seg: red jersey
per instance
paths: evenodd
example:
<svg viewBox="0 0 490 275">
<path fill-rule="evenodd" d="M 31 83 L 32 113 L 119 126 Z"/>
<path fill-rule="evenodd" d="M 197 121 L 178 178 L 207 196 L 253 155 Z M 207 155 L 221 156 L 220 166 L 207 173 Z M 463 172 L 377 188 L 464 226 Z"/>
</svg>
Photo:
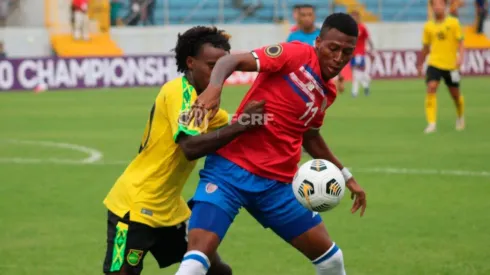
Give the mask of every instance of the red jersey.
<svg viewBox="0 0 490 275">
<path fill-rule="evenodd" d="M 257 49 L 252 52 L 256 59 L 259 73 L 254 83 L 242 101 L 236 113 L 239 116 L 243 111 L 244 106 L 251 100 L 265 100 L 266 117 L 271 118 L 264 126 L 245 132 L 217 152 L 218 154 L 252 173 L 262 177 L 286 183 L 290 183 L 297 169 L 301 157 L 303 136 L 306 131 L 312 128 L 319 128 L 323 123 L 325 111 L 334 101 L 336 97 L 335 85 L 330 81 L 324 81 L 321 76 L 319 61 L 314 48 L 307 44 L 299 42 L 292 42 L 279 44 Z"/>
<path fill-rule="evenodd" d="M 362 56 L 366 55 L 366 43 L 370 36 L 366 26 L 365 25 L 361 23 L 362 24 L 358 24 L 358 30 L 359 30 L 358 34 L 358 38 L 355 50 L 354 51 L 354 56 L 357 56 L 362 55 Z"/>
</svg>

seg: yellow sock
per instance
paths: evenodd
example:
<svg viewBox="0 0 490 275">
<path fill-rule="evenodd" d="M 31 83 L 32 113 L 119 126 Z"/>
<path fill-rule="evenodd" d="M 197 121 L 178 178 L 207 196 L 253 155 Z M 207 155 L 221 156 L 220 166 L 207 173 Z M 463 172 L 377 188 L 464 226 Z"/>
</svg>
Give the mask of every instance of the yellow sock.
<svg viewBox="0 0 490 275">
<path fill-rule="evenodd" d="M 464 98 L 461 94 L 457 100 L 455 100 L 456 110 L 458 118 L 460 118 L 464 116 Z"/>
<path fill-rule="evenodd" d="M 428 123 L 431 124 L 435 124 L 436 122 L 437 102 L 436 94 L 434 93 L 427 93 L 425 102 L 426 114 L 426 118 Z"/>
</svg>

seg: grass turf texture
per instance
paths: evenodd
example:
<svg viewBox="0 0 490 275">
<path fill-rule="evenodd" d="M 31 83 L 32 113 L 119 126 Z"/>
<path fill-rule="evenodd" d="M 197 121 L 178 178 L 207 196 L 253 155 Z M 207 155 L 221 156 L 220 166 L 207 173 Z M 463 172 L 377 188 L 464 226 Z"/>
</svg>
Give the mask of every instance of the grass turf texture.
<svg viewBox="0 0 490 275">
<path fill-rule="evenodd" d="M 438 133 L 424 136 L 424 86 L 422 80 L 373 81 L 371 96 L 352 99 L 348 88 L 328 111 L 322 132 L 330 146 L 346 165 L 352 167 L 355 176 L 368 193 L 368 208 L 364 219 L 349 213 L 351 203 L 347 194 L 339 207 L 322 215 L 332 237 L 344 251 L 348 275 L 409 275 L 490 274 L 489 195 L 490 191 L 489 158 L 490 79 L 474 78 L 463 81 L 467 115 L 467 129 L 463 132 L 454 131 L 455 115 L 454 105 L 444 87 L 438 92 L 439 106 Z M 89 91 L 64 91 L 40 94 L 24 93 L 0 93 L 0 173 L 2 180 L 0 187 L 0 274 L 100 274 L 105 251 L 106 215 L 102 200 L 129 160 L 136 154 L 157 88 L 133 88 Z M 220 253 L 239 275 L 274 274 L 315 274 L 310 262 L 243 212 L 237 217 L 220 249 Z M 8 139 L 69 143 L 94 148 L 103 153 L 103 160 L 95 164 L 77 165 L 45 162 L 27 163 L 13 163 L 13 159 L 82 159 L 88 155 L 73 150 L 20 143 L 9 143 Z M 221 105 L 233 113 L 247 87 L 227 87 Z M 145 261 L 144 274 L 174 274 L 177 265 L 160 271 L 150 254 Z M 184 193 L 186 199 L 192 195 L 198 178 L 196 169 L 189 180 Z M 488 171 L 473 175 L 442 175 L 435 172 L 440 171 Z M 394 170 L 390 173 L 383 168 L 405 168 L 417 170 Z"/>
</svg>

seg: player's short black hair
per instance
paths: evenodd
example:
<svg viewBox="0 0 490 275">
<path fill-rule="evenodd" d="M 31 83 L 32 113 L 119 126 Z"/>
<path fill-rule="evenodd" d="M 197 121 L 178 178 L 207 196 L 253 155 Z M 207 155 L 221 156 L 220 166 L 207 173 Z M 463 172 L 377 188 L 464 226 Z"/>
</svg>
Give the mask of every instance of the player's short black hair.
<svg viewBox="0 0 490 275">
<path fill-rule="evenodd" d="M 310 4 L 303 4 L 299 6 L 301 7 L 299 8 L 310 8 L 314 10 L 315 10 L 315 6 L 314 6 Z"/>
<path fill-rule="evenodd" d="M 447 6 L 449 4 L 449 0 L 444 0 L 444 2 Z M 432 5 L 433 5 L 433 0 L 429 0 L 429 4 Z"/>
<path fill-rule="evenodd" d="M 349 36 L 353 36 L 358 37 L 358 25 L 351 15 L 344 13 L 333 13 L 326 18 L 323 23 L 321 29 L 321 35 L 322 35 L 331 29 L 336 29 L 341 32 Z"/>
<path fill-rule="evenodd" d="M 293 6 L 293 10 L 297 10 L 301 8 L 302 6 L 302 4 L 296 4 Z"/>
<path fill-rule="evenodd" d="M 188 69 L 186 61 L 188 56 L 194 57 L 198 55 L 201 48 L 204 44 L 210 44 L 217 48 L 221 48 L 229 53 L 231 47 L 229 41 L 230 36 L 224 30 L 220 30 L 215 27 L 197 26 L 189 29 L 182 34 L 178 34 L 177 43 L 174 50 L 176 54 L 176 63 L 178 72 L 185 73 Z"/>
</svg>

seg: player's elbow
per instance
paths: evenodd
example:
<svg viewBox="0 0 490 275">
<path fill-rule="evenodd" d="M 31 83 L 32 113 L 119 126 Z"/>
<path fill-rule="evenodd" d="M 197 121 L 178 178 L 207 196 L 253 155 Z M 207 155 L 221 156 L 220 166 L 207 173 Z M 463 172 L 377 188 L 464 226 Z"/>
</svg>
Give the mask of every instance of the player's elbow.
<svg viewBox="0 0 490 275">
<path fill-rule="evenodd" d="M 180 146 L 185 157 L 188 161 L 193 161 L 199 158 L 200 158 L 200 156 L 199 151 L 184 143 L 185 144 Z"/>
<path fill-rule="evenodd" d="M 197 159 L 200 158 L 199 149 L 197 144 L 193 144 L 192 139 L 192 137 L 188 136 L 184 136 L 180 138 L 178 143 L 180 148 L 184 155 L 187 160 L 192 161 Z"/>
</svg>

